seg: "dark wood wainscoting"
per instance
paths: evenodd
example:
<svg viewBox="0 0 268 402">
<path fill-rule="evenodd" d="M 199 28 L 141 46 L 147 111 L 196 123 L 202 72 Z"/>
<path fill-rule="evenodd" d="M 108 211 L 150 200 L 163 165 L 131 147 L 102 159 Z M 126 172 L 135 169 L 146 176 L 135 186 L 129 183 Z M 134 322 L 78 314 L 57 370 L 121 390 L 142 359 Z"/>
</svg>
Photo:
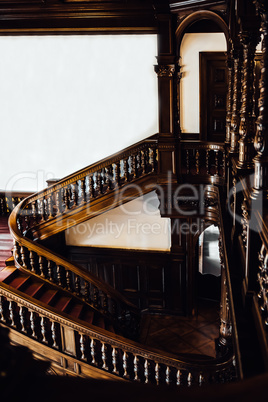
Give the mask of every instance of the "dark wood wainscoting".
<svg viewBox="0 0 268 402">
<path fill-rule="evenodd" d="M 116 249 L 92 247 L 84 247 L 70 246 L 68 249 L 68 258 L 73 262 L 95 275 L 119 291 L 141 310 L 148 310 L 159 313 L 168 313 L 183 314 L 185 309 L 185 267 L 183 255 L 176 254 L 168 252 L 148 251 Z"/>
</svg>

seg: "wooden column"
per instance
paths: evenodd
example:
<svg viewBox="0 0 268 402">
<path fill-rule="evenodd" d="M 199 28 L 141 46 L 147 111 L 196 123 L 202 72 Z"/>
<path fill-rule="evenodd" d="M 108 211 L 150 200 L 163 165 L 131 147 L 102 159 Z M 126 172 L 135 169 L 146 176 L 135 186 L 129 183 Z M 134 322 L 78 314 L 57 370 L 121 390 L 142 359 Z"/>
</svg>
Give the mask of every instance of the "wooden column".
<svg viewBox="0 0 268 402">
<path fill-rule="evenodd" d="M 233 53 L 232 44 L 230 47 L 230 52 L 228 53 L 226 63 L 228 71 L 228 87 L 227 94 L 226 115 L 226 135 L 225 144 L 230 147 L 231 139 L 231 121 L 232 115 L 233 93 L 233 86 L 234 70 Z"/>
<path fill-rule="evenodd" d="M 254 159 L 254 166 L 255 170 L 254 175 L 254 182 L 252 196 L 253 199 L 262 198 L 266 203 L 268 200 L 268 143 L 267 145 L 268 137 L 268 87 L 267 89 L 268 81 L 268 7 L 267 0 L 261 1 L 254 1 L 257 9 L 261 17 L 261 30 L 263 35 L 262 48 L 261 70 L 260 85 L 260 95 L 258 103 L 259 111 L 259 115 L 257 121 L 257 127 L 254 144 L 257 154 Z"/>
<path fill-rule="evenodd" d="M 237 41 L 234 43 L 233 52 L 234 73 L 233 90 L 232 115 L 231 120 L 231 142 L 230 153 L 234 154 L 238 153 L 239 127 L 240 123 L 240 116 L 241 94 L 241 83 L 242 61 L 243 61 L 242 56 L 243 56 L 241 44 Z"/>
<path fill-rule="evenodd" d="M 240 40 L 243 46 L 243 70 L 242 89 L 241 106 L 240 119 L 239 134 L 240 138 L 239 143 L 239 158 L 237 166 L 238 169 L 245 169 L 248 171 L 253 168 L 253 161 L 254 151 L 253 140 L 255 132 L 254 98 L 254 60 L 256 47 L 260 39 L 259 31 L 242 31 L 240 34 Z"/>
<path fill-rule="evenodd" d="M 174 50 L 174 42 L 173 37 L 174 33 L 173 24 L 173 16 L 169 15 L 166 13 L 159 13 L 157 17 L 159 24 L 157 65 L 154 67 L 158 77 L 159 118 L 159 145 L 158 149 L 159 153 L 158 174 L 159 180 L 159 184 L 163 184 L 167 182 L 167 175 L 171 173 L 171 180 L 175 182 L 176 180 L 176 153 L 174 129 L 174 90 L 176 82 L 176 68 Z"/>
</svg>

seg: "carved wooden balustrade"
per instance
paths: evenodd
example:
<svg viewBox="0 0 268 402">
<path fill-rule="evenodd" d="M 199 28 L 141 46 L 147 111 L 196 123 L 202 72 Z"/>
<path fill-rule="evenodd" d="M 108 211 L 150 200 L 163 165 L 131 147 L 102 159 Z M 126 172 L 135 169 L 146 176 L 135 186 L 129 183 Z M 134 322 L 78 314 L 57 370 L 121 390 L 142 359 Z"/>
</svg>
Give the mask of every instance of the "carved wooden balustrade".
<svg viewBox="0 0 268 402">
<path fill-rule="evenodd" d="M 126 201 L 135 194 L 140 195 L 140 188 L 135 188 L 135 183 L 142 187 L 144 177 L 148 185 L 148 176 L 154 176 L 157 171 L 157 161 L 158 157 L 157 144 L 157 136 L 152 136 L 112 156 L 79 171 L 59 181 L 55 184 L 50 186 L 46 189 L 28 198 L 20 205 L 20 209 L 17 213 L 17 224 L 22 234 L 33 238 L 37 238 L 41 239 L 63 230 L 92 216 L 96 213 L 100 213 L 106 210 Z M 118 196 L 119 191 L 124 189 L 124 197 Z M 71 219 L 75 214 L 75 222 Z"/>
<path fill-rule="evenodd" d="M 35 276 L 40 276 L 43 280 L 56 285 L 69 292 L 76 297 L 80 298 L 85 302 L 102 313 L 114 322 L 115 327 L 119 327 L 125 335 L 132 338 L 137 336 L 139 329 L 139 323 L 140 315 L 135 306 L 110 286 L 99 280 L 93 275 L 85 271 L 80 267 L 73 264 L 42 246 L 26 238 L 22 238 L 14 242 L 13 254 L 16 266 L 21 269 Z M 11 215 L 10 225 L 12 228 L 13 224 Z M 18 230 L 14 238 L 19 238 Z"/>
<path fill-rule="evenodd" d="M 30 192 L 13 192 L 7 191 L 9 192 L 0 191 L 0 216 L 9 216 L 12 211 L 20 202 L 31 194 Z"/>
<path fill-rule="evenodd" d="M 67 360 L 70 355 L 80 366 L 80 374 L 83 374 L 83 363 L 95 367 L 105 372 L 124 379 L 143 383 L 175 385 L 180 386 L 191 386 L 223 382 L 227 382 L 235 378 L 235 369 L 233 357 L 197 361 L 196 359 L 179 359 L 142 345 L 106 331 L 89 325 L 86 326 L 78 320 L 71 320 L 63 315 L 59 316 L 52 308 L 49 310 L 41 304 L 36 304 L 29 298 L 19 297 L 8 290 L 8 285 L 1 285 L 0 308 L 0 321 L 14 330 L 42 344 L 54 349 L 56 354 L 61 353 Z M 66 349 L 65 333 L 68 327 L 68 341 L 73 343 Z"/>
<path fill-rule="evenodd" d="M 181 141 L 181 160 L 182 158 L 181 169 L 182 174 L 185 178 L 187 177 L 188 182 L 197 182 L 224 185 L 225 183 L 225 147 L 221 144 L 210 143 L 206 142 L 186 141 Z"/>
</svg>

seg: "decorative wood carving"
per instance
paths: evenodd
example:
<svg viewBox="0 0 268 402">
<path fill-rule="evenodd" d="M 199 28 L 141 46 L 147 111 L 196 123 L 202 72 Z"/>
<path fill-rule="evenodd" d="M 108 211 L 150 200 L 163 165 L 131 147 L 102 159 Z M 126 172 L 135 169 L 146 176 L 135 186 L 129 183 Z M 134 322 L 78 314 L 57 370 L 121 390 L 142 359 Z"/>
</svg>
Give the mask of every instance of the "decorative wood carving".
<svg viewBox="0 0 268 402">
<path fill-rule="evenodd" d="M 267 144 L 268 132 L 268 6 L 266 1 L 256 1 L 253 2 L 255 3 L 257 10 L 261 17 L 261 29 L 263 37 L 262 42 L 261 74 L 260 81 L 260 96 L 258 101 L 259 113 L 257 120 L 257 128 L 254 142 L 254 146 L 257 153 L 254 159 L 255 172 L 254 175 L 254 182 L 252 194 L 252 198 L 258 198 L 263 197 L 264 201 L 268 202 L 268 148 Z"/>
<path fill-rule="evenodd" d="M 239 128 L 240 122 L 240 118 L 241 96 L 241 80 L 243 55 L 242 48 L 239 44 L 235 44 L 233 49 L 234 69 L 233 95 L 232 111 L 231 124 L 231 140 L 230 153 L 238 153 Z"/>
<path fill-rule="evenodd" d="M 240 137 L 239 144 L 239 158 L 237 166 L 240 169 L 249 169 L 253 168 L 253 163 L 252 159 L 254 154 L 253 139 L 255 132 L 254 100 L 254 60 L 256 47 L 260 39 L 259 33 L 255 31 L 254 32 L 242 31 L 240 34 L 240 40 L 243 46 L 243 67 L 242 90 L 239 133 Z"/>
</svg>

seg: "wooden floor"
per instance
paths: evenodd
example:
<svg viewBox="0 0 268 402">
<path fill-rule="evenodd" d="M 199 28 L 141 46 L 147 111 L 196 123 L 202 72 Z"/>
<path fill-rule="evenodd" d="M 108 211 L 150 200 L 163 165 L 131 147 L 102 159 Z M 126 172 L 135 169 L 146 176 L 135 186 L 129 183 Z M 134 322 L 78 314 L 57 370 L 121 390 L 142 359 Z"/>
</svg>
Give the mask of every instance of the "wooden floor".
<svg viewBox="0 0 268 402">
<path fill-rule="evenodd" d="M 141 338 L 142 342 L 152 347 L 177 355 L 186 355 L 190 354 L 199 355 L 205 355 L 211 357 L 216 357 L 215 345 L 215 341 L 219 336 L 219 302 L 200 300 L 198 314 L 191 318 L 157 315 L 147 316 L 144 325 Z"/>
</svg>

